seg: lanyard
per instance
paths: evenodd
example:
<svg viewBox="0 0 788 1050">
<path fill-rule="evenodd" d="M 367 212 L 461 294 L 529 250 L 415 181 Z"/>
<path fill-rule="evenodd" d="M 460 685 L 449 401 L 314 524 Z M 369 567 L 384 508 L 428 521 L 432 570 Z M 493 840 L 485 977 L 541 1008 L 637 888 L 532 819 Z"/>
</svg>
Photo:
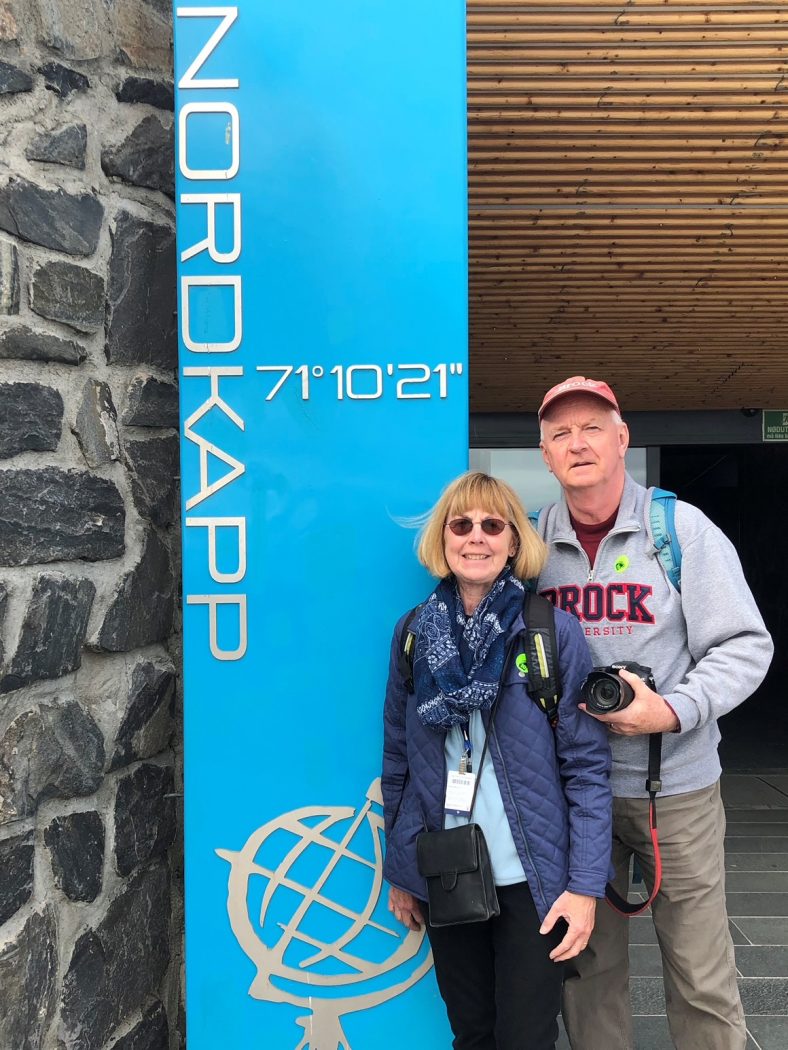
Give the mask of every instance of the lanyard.
<svg viewBox="0 0 788 1050">
<path fill-rule="evenodd" d="M 460 759 L 459 768 L 459 773 L 469 773 L 473 772 L 472 759 L 473 748 L 469 733 L 469 724 L 463 724 L 461 728 L 463 739 L 463 753 Z"/>
</svg>

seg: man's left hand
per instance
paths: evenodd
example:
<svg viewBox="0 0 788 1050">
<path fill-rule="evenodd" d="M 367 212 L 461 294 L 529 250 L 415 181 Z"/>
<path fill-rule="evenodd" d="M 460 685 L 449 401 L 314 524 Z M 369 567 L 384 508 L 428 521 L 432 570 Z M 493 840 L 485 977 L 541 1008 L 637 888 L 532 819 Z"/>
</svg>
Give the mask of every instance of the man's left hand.
<svg viewBox="0 0 788 1050">
<path fill-rule="evenodd" d="M 680 727 L 678 718 L 662 696 L 654 691 L 638 676 L 626 670 L 619 670 L 619 676 L 632 687 L 634 694 L 632 702 L 624 709 L 603 715 L 587 711 L 585 703 L 578 706 L 592 717 L 607 725 L 612 733 L 629 736 L 676 731 Z"/>
<path fill-rule="evenodd" d="M 550 953 L 550 959 L 556 962 L 563 962 L 576 956 L 586 947 L 594 926 L 596 903 L 595 898 L 574 893 L 566 890 L 556 900 L 547 915 L 539 930 L 540 934 L 548 934 L 559 919 L 564 919 L 568 927 L 566 934 L 559 944 Z"/>
</svg>

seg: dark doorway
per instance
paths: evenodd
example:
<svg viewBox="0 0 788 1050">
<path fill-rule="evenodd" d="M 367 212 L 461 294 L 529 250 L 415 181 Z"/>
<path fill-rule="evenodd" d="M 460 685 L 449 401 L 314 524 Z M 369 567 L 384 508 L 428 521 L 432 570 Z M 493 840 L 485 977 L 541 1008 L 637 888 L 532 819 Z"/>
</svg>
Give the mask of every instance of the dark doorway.
<svg viewBox="0 0 788 1050">
<path fill-rule="evenodd" d="M 775 643 L 775 657 L 763 686 L 746 702 L 719 722 L 723 737 L 720 753 L 725 772 L 780 770 L 788 769 L 788 618 L 785 611 L 785 597 L 788 592 L 788 557 L 784 530 L 788 515 L 788 445 L 663 446 L 661 450 L 661 485 L 698 507 L 727 534 L 738 550 L 747 579 Z"/>
</svg>

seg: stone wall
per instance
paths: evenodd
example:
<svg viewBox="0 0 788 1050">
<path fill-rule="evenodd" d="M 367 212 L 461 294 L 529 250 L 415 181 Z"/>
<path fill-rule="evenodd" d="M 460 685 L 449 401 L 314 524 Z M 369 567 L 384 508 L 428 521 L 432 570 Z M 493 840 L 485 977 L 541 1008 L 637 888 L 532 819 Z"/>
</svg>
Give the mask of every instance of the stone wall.
<svg viewBox="0 0 788 1050">
<path fill-rule="evenodd" d="M 179 978 L 181 967 L 180 817 L 176 679 L 178 466 L 170 0 L 0 0 L 0 1000 L 1 1050 L 172 1050 L 179 1045 Z"/>
</svg>

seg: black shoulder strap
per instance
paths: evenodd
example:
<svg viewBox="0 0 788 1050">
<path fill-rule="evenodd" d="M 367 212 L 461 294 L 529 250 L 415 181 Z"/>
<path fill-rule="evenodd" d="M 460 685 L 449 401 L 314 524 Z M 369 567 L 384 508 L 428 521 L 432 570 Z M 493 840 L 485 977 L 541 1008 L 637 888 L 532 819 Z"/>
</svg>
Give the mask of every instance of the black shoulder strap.
<svg viewBox="0 0 788 1050">
<path fill-rule="evenodd" d="M 547 598 L 530 590 L 526 594 L 524 609 L 527 643 L 527 668 L 529 683 L 529 694 L 543 711 L 554 729 L 558 720 L 558 709 L 562 691 L 557 653 L 554 606 Z"/>
<path fill-rule="evenodd" d="M 411 630 L 411 626 L 423 603 L 421 603 L 409 611 L 404 622 L 400 638 L 400 648 L 398 664 L 398 668 L 405 682 L 408 693 L 413 693 L 414 689 L 413 674 L 414 649 L 416 638 L 415 632 Z"/>
</svg>

